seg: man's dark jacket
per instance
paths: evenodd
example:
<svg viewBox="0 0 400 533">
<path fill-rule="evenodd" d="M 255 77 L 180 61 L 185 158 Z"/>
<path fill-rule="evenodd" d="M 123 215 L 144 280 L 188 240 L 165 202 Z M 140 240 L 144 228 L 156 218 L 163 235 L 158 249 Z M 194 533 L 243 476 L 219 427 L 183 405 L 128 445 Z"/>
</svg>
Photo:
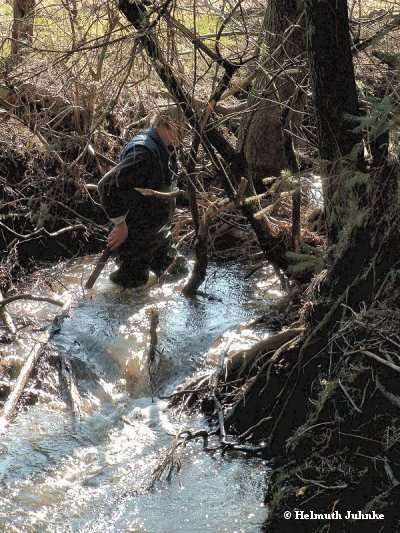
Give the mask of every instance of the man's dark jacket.
<svg viewBox="0 0 400 533">
<path fill-rule="evenodd" d="M 127 214 L 126 221 L 128 226 L 130 239 L 135 238 L 142 239 L 144 234 L 155 234 L 170 221 L 174 202 L 144 196 L 134 190 L 135 187 L 142 188 L 148 188 L 164 192 L 170 191 L 177 171 L 176 155 L 166 147 L 154 127 L 143 131 L 133 138 L 125 147 L 121 153 L 118 165 L 110 172 L 106 174 L 99 184 L 99 192 L 103 206 L 109 218 L 114 219 Z"/>
</svg>

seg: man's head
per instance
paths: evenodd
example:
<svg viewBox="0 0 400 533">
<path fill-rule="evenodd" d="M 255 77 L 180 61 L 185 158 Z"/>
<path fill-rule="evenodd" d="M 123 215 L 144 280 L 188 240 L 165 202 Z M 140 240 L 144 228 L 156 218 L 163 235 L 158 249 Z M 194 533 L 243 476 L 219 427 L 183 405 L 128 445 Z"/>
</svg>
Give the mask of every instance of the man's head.
<svg viewBox="0 0 400 533">
<path fill-rule="evenodd" d="M 185 118 L 182 111 L 178 105 L 171 105 L 156 112 L 153 116 L 150 123 L 151 127 L 156 128 L 161 138 L 166 145 L 170 145 L 177 146 L 182 142 L 185 128 Z"/>
</svg>

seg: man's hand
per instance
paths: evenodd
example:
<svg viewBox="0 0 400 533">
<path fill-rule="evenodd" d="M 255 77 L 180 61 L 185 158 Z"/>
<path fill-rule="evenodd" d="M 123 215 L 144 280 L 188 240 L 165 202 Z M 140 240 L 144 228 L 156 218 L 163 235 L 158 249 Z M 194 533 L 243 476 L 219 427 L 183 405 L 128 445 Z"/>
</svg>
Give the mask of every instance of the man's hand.
<svg viewBox="0 0 400 533">
<path fill-rule="evenodd" d="M 128 228 L 125 221 L 117 225 L 116 225 L 109 235 L 108 238 L 108 247 L 113 251 L 120 247 L 127 238 L 128 236 Z"/>
</svg>

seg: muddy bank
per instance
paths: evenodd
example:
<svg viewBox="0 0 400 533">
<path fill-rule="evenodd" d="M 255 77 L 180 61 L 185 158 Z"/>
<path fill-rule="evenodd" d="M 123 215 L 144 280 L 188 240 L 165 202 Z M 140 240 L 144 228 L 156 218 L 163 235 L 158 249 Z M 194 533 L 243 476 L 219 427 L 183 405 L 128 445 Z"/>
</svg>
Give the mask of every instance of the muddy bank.
<svg viewBox="0 0 400 533">
<path fill-rule="evenodd" d="M 58 155 L 32 142 L 32 135 L 25 131 L 26 138 L 21 133 L 14 145 L 7 144 L 0 157 L 0 179 L 1 185 L 0 200 L 0 285 L 4 292 L 12 281 L 22 277 L 25 272 L 31 272 L 43 262 L 57 261 L 61 258 L 69 258 L 79 254 L 99 251 L 103 246 L 105 230 L 103 226 L 106 222 L 104 214 L 96 199 L 87 189 L 85 180 L 88 176 L 88 168 L 81 165 L 75 168 L 61 164 Z M 32 143 L 31 150 L 26 150 L 26 142 Z"/>
</svg>

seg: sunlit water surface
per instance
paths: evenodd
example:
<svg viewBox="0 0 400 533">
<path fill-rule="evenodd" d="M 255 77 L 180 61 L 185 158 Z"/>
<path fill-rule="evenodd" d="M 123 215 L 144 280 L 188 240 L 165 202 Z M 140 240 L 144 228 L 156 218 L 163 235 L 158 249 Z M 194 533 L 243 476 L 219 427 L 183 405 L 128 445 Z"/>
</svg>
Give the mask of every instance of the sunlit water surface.
<svg viewBox="0 0 400 533">
<path fill-rule="evenodd" d="M 265 312 L 269 300 L 279 294 L 277 282 L 270 271 L 264 270 L 247 280 L 244 271 L 238 265 L 210 266 L 203 290 L 208 295 L 190 301 L 179 294 L 183 281 L 139 291 L 122 291 L 107 280 L 113 265 L 108 265 L 92 292 L 83 295 L 81 287 L 93 266 L 93 259 L 85 258 L 70 263 L 55 286 L 60 287 L 58 297 L 73 294 L 74 307 L 53 341 L 58 353 L 70 361 L 75 372 L 81 399 L 81 417 L 76 421 L 62 398 L 45 396 L 35 405 L 19 413 L 0 438 L 0 532 L 124 532 L 160 533 L 197 532 L 258 532 L 267 514 L 262 504 L 267 467 L 261 460 L 212 456 L 202 451 L 201 442 L 194 442 L 180 452 L 181 470 L 168 481 L 159 481 L 153 490 L 146 491 L 154 470 L 177 432 L 183 429 L 205 427 L 202 417 L 171 414 L 165 400 L 152 400 L 145 356 L 148 344 L 149 310 L 156 307 L 160 314 L 159 337 L 159 363 L 156 375 L 159 396 L 170 394 L 178 384 L 193 372 L 210 364 L 210 355 L 229 342 L 230 349 L 254 342 L 264 331 L 238 327 Z M 13 314 L 27 314 L 42 323 L 56 312 L 55 307 L 34 303 L 18 302 L 9 307 Z M 29 330 L 17 346 L 2 349 L 3 359 L 23 357 L 29 348 Z"/>
</svg>

